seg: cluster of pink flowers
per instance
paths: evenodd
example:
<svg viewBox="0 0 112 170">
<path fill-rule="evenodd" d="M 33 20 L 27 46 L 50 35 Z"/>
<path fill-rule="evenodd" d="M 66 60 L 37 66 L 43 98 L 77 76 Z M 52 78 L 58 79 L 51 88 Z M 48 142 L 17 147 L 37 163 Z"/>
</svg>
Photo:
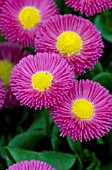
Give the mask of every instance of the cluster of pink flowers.
<svg viewBox="0 0 112 170">
<path fill-rule="evenodd" d="M 100 32 L 96 28 L 94 24 L 88 20 L 71 14 L 61 15 L 59 14 L 59 10 L 53 0 L 45 0 L 41 1 L 35 0 L 6 0 L 0 8 L 0 30 L 7 40 L 11 41 L 13 42 L 0 43 L 0 68 L 2 68 L 0 72 L 0 110 L 2 106 L 9 107 L 13 107 L 19 104 L 26 106 L 38 108 L 42 109 L 43 106 L 50 109 L 50 113 L 53 120 L 59 127 L 61 132 L 61 136 L 69 135 L 74 140 L 78 140 L 82 141 L 83 139 L 87 141 L 96 137 L 99 138 L 107 134 L 112 127 L 112 98 L 108 91 L 98 83 L 87 80 L 86 81 L 82 80 L 78 81 L 74 80 L 75 76 L 79 76 L 80 74 L 85 73 L 86 68 L 90 70 L 94 68 L 94 66 L 103 53 L 103 47 L 104 47 Z M 76 11 L 79 10 L 87 15 L 92 15 L 106 9 L 112 8 L 112 1 L 98 0 L 100 1 L 92 0 L 88 1 L 72 0 L 65 0 L 66 4 L 74 8 Z M 40 169 L 38 170 L 44 169 L 55 170 L 52 167 L 39 161 L 25 161 L 12 166 L 7 170 L 30 168 L 35 166 L 34 170 Z M 28 46 L 32 45 L 35 49 L 36 55 L 29 55 L 22 46 Z"/>
</svg>

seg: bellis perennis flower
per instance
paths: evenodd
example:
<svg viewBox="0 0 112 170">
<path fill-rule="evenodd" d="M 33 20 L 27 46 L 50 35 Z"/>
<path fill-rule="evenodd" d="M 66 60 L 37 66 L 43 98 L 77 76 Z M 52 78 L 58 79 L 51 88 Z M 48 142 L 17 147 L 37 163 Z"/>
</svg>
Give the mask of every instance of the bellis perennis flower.
<svg viewBox="0 0 112 170">
<path fill-rule="evenodd" d="M 112 98 L 106 89 L 98 83 L 89 80 L 83 81 L 85 80 L 80 80 L 79 82 L 77 81 L 74 82 L 74 86 L 73 87 L 70 91 L 68 95 L 60 105 L 54 106 L 54 107 L 51 111 L 52 118 L 54 119 L 56 124 L 58 124 L 61 132 L 61 136 L 64 136 L 68 134 L 70 138 L 74 140 L 78 140 L 82 141 L 84 139 L 87 141 L 91 139 L 98 138 L 99 138 L 103 136 L 109 132 L 112 127 Z"/>
<path fill-rule="evenodd" d="M 25 46 L 33 45 L 34 43 L 34 38 L 37 30 L 39 29 L 40 23 L 45 22 L 49 19 L 49 17 L 53 16 L 58 13 L 58 11 L 55 2 L 52 0 L 13 0 L 9 0 L 5 2 L 5 4 L 1 7 L 0 20 L 0 27 L 2 31 L 2 34 L 5 35 L 7 39 L 13 41 L 13 42 L 17 41 L 21 44 Z"/>
<path fill-rule="evenodd" d="M 22 59 L 15 67 L 12 72 L 11 79 L 12 80 L 10 80 L 13 93 L 20 102 L 22 105 L 26 105 L 32 108 L 34 106 L 36 110 L 39 106 L 42 110 L 42 106 L 49 107 L 53 106 L 58 103 L 62 101 L 63 101 L 71 87 L 73 86 L 73 82 L 74 74 L 71 67 L 70 66 L 64 58 L 59 58 L 61 57 L 57 54 L 53 53 L 39 53 L 34 56 L 30 55 Z"/>
<path fill-rule="evenodd" d="M 100 33 L 96 28 L 95 25 L 88 20 L 84 19 L 81 17 L 74 16 L 70 14 L 68 14 L 63 16 L 59 15 L 51 18 L 47 23 L 42 25 L 42 27 L 38 33 L 37 31 L 37 36 L 35 40 L 36 53 L 37 52 L 54 52 L 59 54 L 61 58 L 64 57 L 73 68 L 75 72 L 75 76 L 85 72 L 85 68 L 92 69 L 94 65 L 98 60 L 98 58 L 102 55 L 103 51 L 102 52 L 103 44 Z"/>
</svg>

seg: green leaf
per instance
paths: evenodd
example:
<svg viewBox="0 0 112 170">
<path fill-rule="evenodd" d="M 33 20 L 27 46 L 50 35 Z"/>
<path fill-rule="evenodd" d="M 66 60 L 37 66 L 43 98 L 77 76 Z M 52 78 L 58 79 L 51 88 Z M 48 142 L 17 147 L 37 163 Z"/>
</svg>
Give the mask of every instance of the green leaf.
<svg viewBox="0 0 112 170">
<path fill-rule="evenodd" d="M 95 170 L 95 166 L 96 164 L 97 163 L 93 162 L 89 165 L 90 166 L 85 169 L 87 170 Z"/>
<path fill-rule="evenodd" d="M 84 79 L 90 79 L 90 80 L 96 75 L 103 72 L 103 68 L 100 62 L 98 61 L 95 65 L 93 70 L 90 70 L 86 69 L 86 72 L 83 76 Z"/>
<path fill-rule="evenodd" d="M 25 50 L 29 52 L 31 53 L 29 54 L 35 55 L 36 54 L 35 49 L 34 47 L 30 46 L 29 47 L 25 47 L 24 50 Z"/>
<path fill-rule="evenodd" d="M 40 160 L 46 162 L 51 165 L 55 168 L 57 169 L 55 170 L 68 170 L 72 167 L 75 162 L 76 158 L 74 155 L 70 154 L 63 153 L 52 151 L 36 152 L 30 151 L 14 148 L 9 147 L 5 147 L 5 151 L 6 149 L 8 153 L 9 152 L 12 157 L 13 158 L 15 162 L 20 162 L 22 160 L 33 160 L 31 159 Z"/>
<path fill-rule="evenodd" d="M 107 66 L 107 69 L 110 70 L 108 71 L 112 73 L 112 61 L 110 61 Z"/>
<path fill-rule="evenodd" d="M 6 162 L 8 167 L 12 165 L 14 162 L 15 164 L 15 161 L 8 150 L 4 148 L 6 148 L 7 147 L 2 148 L 4 149 L 5 157 Z"/>
<path fill-rule="evenodd" d="M 85 148 L 83 152 L 85 157 L 89 158 L 91 155 L 91 153 L 89 149 Z"/>
<path fill-rule="evenodd" d="M 107 164 L 103 166 L 101 166 L 100 170 L 112 170 L 112 163 L 108 164 Z"/>
<path fill-rule="evenodd" d="M 69 6 L 65 4 L 64 7 L 63 11 L 65 15 L 66 14 L 75 14 L 75 12 L 73 8 L 67 7 Z"/>
<path fill-rule="evenodd" d="M 8 167 L 12 165 L 14 162 L 15 164 L 14 160 L 11 159 L 11 156 L 10 159 L 7 155 L 5 158 L 5 159 L 7 163 L 7 165 Z"/>
<path fill-rule="evenodd" d="M 95 74 L 97 74 L 103 72 L 103 68 L 101 63 L 99 61 L 95 64 L 94 68 Z"/>
<path fill-rule="evenodd" d="M 75 153 L 78 160 L 78 170 L 82 170 L 83 165 L 82 160 L 83 154 L 82 153 L 81 142 L 79 141 L 72 142 L 74 141 L 70 140 L 72 139 L 67 136 L 67 140 L 70 147 L 74 153 Z"/>
<path fill-rule="evenodd" d="M 97 143 L 101 145 L 104 145 L 104 142 L 102 138 L 98 139 L 97 137 L 96 139 Z"/>
<path fill-rule="evenodd" d="M 5 154 L 3 149 L 3 145 L 4 146 L 6 141 L 4 140 L 6 140 L 4 135 L 2 135 L 0 139 L 0 156 L 5 159 Z"/>
<path fill-rule="evenodd" d="M 61 145 L 61 140 L 59 136 L 59 129 L 57 125 L 54 125 L 52 131 L 51 140 L 52 146 L 54 150 L 58 150 L 60 143 Z"/>
<path fill-rule="evenodd" d="M 64 0 L 54 0 L 59 8 L 62 8 L 64 3 Z"/>
<path fill-rule="evenodd" d="M 18 147 L 26 149 L 31 149 L 35 147 L 41 139 L 45 137 L 45 131 L 41 130 L 37 130 L 39 131 L 28 131 L 19 135 L 15 136 L 9 143 L 8 146 L 14 147 Z"/>
<path fill-rule="evenodd" d="M 97 167 L 95 162 L 92 162 L 88 168 L 85 169 L 88 170 L 101 170 L 99 166 L 98 165 Z"/>
<path fill-rule="evenodd" d="M 1 36 L 1 31 L 0 34 L 0 42 L 5 42 L 6 40 L 4 36 Z"/>
<path fill-rule="evenodd" d="M 109 90 L 112 91 L 112 74 L 107 72 L 102 72 L 104 73 L 101 73 L 95 76 L 92 80 L 96 82 L 98 82 L 103 86 Z"/>
<path fill-rule="evenodd" d="M 28 110 L 25 108 L 22 118 L 18 124 L 19 127 L 27 118 L 29 114 Z"/>
<path fill-rule="evenodd" d="M 91 161 L 91 164 L 85 169 L 88 170 L 100 170 L 100 162 L 96 156 L 95 153 L 90 153 L 92 154 L 88 153 L 91 155 L 88 155 Z"/>
<path fill-rule="evenodd" d="M 44 129 L 45 127 L 45 122 L 44 115 L 44 111 L 43 110 L 39 111 L 41 110 L 36 110 L 34 114 L 35 115 L 34 120 L 30 127 L 29 127 L 28 131 L 33 131 L 39 129 Z"/>
<path fill-rule="evenodd" d="M 111 43 L 112 43 L 112 15 L 111 10 L 107 10 L 109 11 L 105 11 L 101 14 L 96 16 L 95 21 L 94 21 L 97 28 L 101 31 L 103 38 Z"/>
<path fill-rule="evenodd" d="M 74 9 L 69 7 L 67 7 L 69 6 L 65 4 L 65 0 L 55 0 L 55 1 L 57 5 L 60 9 L 60 13 L 63 14 L 71 14 L 69 13 L 74 14 L 75 13 Z"/>
</svg>

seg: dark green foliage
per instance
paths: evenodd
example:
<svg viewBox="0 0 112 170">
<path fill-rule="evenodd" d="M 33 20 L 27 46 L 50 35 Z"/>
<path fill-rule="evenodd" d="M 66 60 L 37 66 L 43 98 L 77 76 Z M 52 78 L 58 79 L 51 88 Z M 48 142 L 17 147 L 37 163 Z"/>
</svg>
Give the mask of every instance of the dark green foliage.
<svg viewBox="0 0 112 170">
<path fill-rule="evenodd" d="M 74 163 L 76 158 L 75 155 L 63 153 L 58 152 L 54 151 L 49 151 L 37 152 L 24 150 L 15 148 L 7 147 L 4 149 L 7 151 L 14 161 L 15 162 L 20 162 L 22 160 L 33 160 L 31 159 L 40 160 L 46 162 L 54 167 L 58 170 L 67 170 L 71 168 Z"/>
</svg>

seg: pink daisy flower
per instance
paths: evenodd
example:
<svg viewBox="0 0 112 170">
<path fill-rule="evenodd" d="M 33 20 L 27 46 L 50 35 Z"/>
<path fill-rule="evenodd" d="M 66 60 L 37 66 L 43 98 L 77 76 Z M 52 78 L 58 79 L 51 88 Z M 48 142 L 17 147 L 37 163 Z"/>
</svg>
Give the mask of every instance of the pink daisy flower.
<svg viewBox="0 0 112 170">
<path fill-rule="evenodd" d="M 52 165 L 50 165 L 45 162 L 37 160 L 33 160 L 29 161 L 25 160 L 27 161 L 22 161 L 18 163 L 14 164 L 7 169 L 5 170 L 57 170 L 54 168 L 50 166 Z"/>
<path fill-rule="evenodd" d="M 60 54 L 61 57 L 63 57 L 70 63 L 74 70 L 76 75 L 78 75 L 85 72 L 84 68 L 92 69 L 95 63 L 96 63 L 103 52 L 102 50 L 103 46 L 103 44 L 100 33 L 92 23 L 88 20 L 84 19 L 81 17 L 74 16 L 70 14 L 68 14 L 63 16 L 59 15 L 56 16 L 51 18 L 46 24 L 43 24 L 41 30 L 37 32 L 37 36 L 35 40 L 35 43 L 36 51 L 41 52 L 45 52 L 43 51 L 50 52 L 48 51 L 53 52 Z"/>
<path fill-rule="evenodd" d="M 1 109 L 4 103 L 4 91 L 3 84 L 0 78 L 0 109 Z"/>
<path fill-rule="evenodd" d="M 70 89 L 73 85 L 73 81 L 74 75 L 71 68 L 64 58 L 60 58 L 58 54 L 52 53 L 39 53 L 34 56 L 30 55 L 22 59 L 15 67 L 12 72 L 11 78 L 10 80 L 13 93 L 16 96 L 17 100 L 20 100 L 21 105 L 28 105 L 31 109 L 34 105 L 36 110 L 39 106 L 42 110 L 42 106 L 49 107 L 54 105 L 57 103 L 62 101 Z"/>
<path fill-rule="evenodd" d="M 80 80 L 79 82 L 75 80 L 73 88 L 70 90 L 69 94 L 60 105 L 55 106 L 50 110 L 53 119 L 54 119 L 56 124 L 58 124 L 61 132 L 61 136 L 63 136 L 63 137 L 68 134 L 70 138 L 74 140 L 78 140 L 82 141 L 84 139 L 83 138 L 87 141 L 91 139 L 98 138 L 102 137 L 103 136 L 109 132 L 110 128 L 112 128 L 112 98 L 109 94 L 107 89 L 106 89 L 98 83 L 89 80 L 83 81 L 85 80 Z"/>
<path fill-rule="evenodd" d="M 91 15 L 93 15 L 102 11 L 108 9 L 112 8 L 112 0 L 65 0 L 66 4 L 68 4 L 68 6 L 74 8 L 75 11 L 80 11 L 81 13 L 85 13 L 86 16 Z"/>
<path fill-rule="evenodd" d="M 49 19 L 50 16 L 53 16 L 58 13 L 58 11 L 55 2 L 52 0 L 14 0 L 8 0 L 4 5 L 2 8 L 2 12 L 0 16 L 0 26 L 2 31 L 2 35 L 5 35 L 7 39 L 13 41 L 13 42 L 18 41 L 23 45 L 26 46 L 33 45 L 34 43 L 34 39 L 36 32 L 39 28 L 40 27 L 40 23 L 45 22 Z"/>
<path fill-rule="evenodd" d="M 15 95 L 14 97 L 11 91 L 10 83 L 9 81 L 12 70 L 15 64 L 17 64 L 21 58 L 28 54 L 25 50 L 23 53 L 22 47 L 18 46 L 20 45 L 9 43 L 10 42 L 6 42 L 4 43 L 0 43 L 0 78 L 1 78 L 4 85 L 5 91 L 5 101 L 4 106 L 10 108 L 14 107 L 18 103 L 16 99 L 15 101 Z"/>
</svg>

